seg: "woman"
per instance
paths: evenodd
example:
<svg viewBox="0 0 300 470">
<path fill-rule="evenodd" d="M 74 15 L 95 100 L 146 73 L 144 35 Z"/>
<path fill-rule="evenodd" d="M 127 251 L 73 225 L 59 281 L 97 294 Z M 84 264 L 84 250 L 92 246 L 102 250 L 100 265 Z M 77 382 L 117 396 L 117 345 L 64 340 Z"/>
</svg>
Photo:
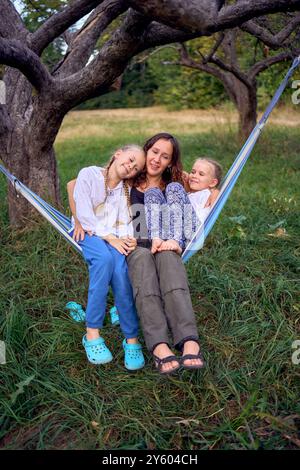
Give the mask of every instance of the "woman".
<svg viewBox="0 0 300 470">
<path fill-rule="evenodd" d="M 147 230 L 144 209 L 144 194 L 148 189 L 157 187 L 164 190 L 169 182 L 177 182 L 182 183 L 182 167 L 178 142 L 174 137 L 166 133 L 160 133 L 148 140 L 144 146 L 146 154 L 146 169 L 134 180 L 130 195 L 137 243 L 137 248 L 127 256 L 129 275 L 132 285 L 136 304 L 147 348 L 153 354 L 156 366 L 161 374 L 169 374 L 175 371 L 181 366 L 188 369 L 194 369 L 203 367 L 204 363 L 200 350 L 198 333 L 189 291 L 186 272 L 180 256 L 181 249 L 177 241 L 173 240 L 169 241 L 167 250 L 154 253 L 151 252 L 151 242 L 147 237 Z M 181 358 L 174 356 L 169 344 L 169 331 L 172 335 L 175 348 L 183 352 Z"/>
</svg>

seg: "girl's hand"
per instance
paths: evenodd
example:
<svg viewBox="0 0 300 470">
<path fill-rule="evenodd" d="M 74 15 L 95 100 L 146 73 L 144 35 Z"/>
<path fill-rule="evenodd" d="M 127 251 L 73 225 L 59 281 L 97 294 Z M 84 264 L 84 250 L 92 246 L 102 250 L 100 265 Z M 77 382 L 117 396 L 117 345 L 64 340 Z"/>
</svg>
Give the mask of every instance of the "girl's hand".
<svg viewBox="0 0 300 470">
<path fill-rule="evenodd" d="M 137 246 L 137 240 L 133 237 L 127 236 L 129 237 L 123 237 L 121 238 L 125 243 L 127 247 L 128 254 L 135 250 Z"/>
<path fill-rule="evenodd" d="M 211 194 L 208 199 L 204 207 L 211 207 L 214 203 L 218 196 L 220 192 L 220 190 L 219 189 L 215 189 L 211 191 Z"/>
<path fill-rule="evenodd" d="M 108 243 L 112 246 L 123 255 L 127 256 L 132 250 L 130 250 L 126 242 L 127 239 L 115 238 L 111 238 L 111 237 L 106 239 Z"/>
<path fill-rule="evenodd" d="M 75 219 L 75 225 L 73 235 L 72 239 L 73 238 L 76 242 L 80 241 L 83 241 L 85 236 L 85 232 L 83 228 L 78 219 Z"/>
<path fill-rule="evenodd" d="M 188 173 L 185 171 L 183 171 L 182 174 L 182 176 L 184 184 L 184 188 L 186 192 L 190 192 L 189 179 L 189 173 Z"/>
<path fill-rule="evenodd" d="M 184 171 L 182 173 L 182 177 L 184 182 L 188 182 L 189 174 L 188 172 Z"/>
</svg>

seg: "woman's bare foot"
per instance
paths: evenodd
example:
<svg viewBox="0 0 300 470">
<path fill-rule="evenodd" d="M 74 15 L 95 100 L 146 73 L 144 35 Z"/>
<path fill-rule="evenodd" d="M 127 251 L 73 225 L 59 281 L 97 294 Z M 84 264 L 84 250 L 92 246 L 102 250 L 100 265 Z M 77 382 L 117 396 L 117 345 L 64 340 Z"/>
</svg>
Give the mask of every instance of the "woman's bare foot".
<svg viewBox="0 0 300 470">
<path fill-rule="evenodd" d="M 160 359 L 164 359 L 174 355 L 170 348 L 169 348 L 167 344 L 163 343 L 160 343 L 153 351 L 153 355 L 158 357 Z M 160 365 L 159 369 L 161 373 L 170 373 L 178 369 L 179 367 L 179 359 L 177 360 L 173 360 L 169 362 L 164 363 Z"/>
<path fill-rule="evenodd" d="M 173 251 L 180 255 L 181 255 L 182 251 L 182 250 L 179 244 L 176 240 L 166 240 L 168 241 L 163 241 L 157 251 L 159 252 L 166 251 Z"/>
<path fill-rule="evenodd" d="M 193 359 L 184 359 L 184 356 L 189 355 L 193 355 L 198 356 L 200 353 L 200 348 L 199 344 L 195 341 L 191 340 L 192 341 L 187 341 L 184 343 L 184 347 L 182 355 L 182 364 L 185 368 L 185 366 L 195 368 L 200 368 L 204 366 L 204 362 L 202 358 L 201 357 L 197 357 Z"/>
<path fill-rule="evenodd" d="M 158 250 L 163 242 L 163 240 L 159 238 L 155 238 L 152 240 L 151 253 L 154 254 L 158 251 Z"/>
</svg>

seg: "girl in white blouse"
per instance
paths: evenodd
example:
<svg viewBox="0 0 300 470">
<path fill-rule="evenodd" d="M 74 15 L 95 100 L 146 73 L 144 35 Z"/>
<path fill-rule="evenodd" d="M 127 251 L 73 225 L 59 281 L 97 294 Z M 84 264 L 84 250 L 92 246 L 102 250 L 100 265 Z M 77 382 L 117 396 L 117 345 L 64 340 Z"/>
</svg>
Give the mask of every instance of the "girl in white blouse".
<svg viewBox="0 0 300 470">
<path fill-rule="evenodd" d="M 128 180 L 137 175 L 143 168 L 145 164 L 145 154 L 142 148 L 136 145 L 128 145 L 116 151 L 106 168 L 93 166 L 82 169 L 78 175 L 73 193 L 74 181 L 68 184 L 69 199 L 73 217 L 73 237 L 82 248 L 84 257 L 88 265 L 89 273 L 89 286 L 86 319 L 87 332 L 82 341 L 89 361 L 95 364 L 102 364 L 112 361 L 112 355 L 99 333 L 102 327 L 105 314 L 107 296 L 110 284 L 113 291 L 116 306 L 120 316 L 120 326 L 125 337 L 123 344 L 125 355 L 125 368 L 132 370 L 139 369 L 144 366 L 144 358 L 137 338 L 138 330 L 138 320 L 127 270 L 126 256 L 136 248 L 136 241 L 133 237 L 133 230 L 131 221 Z"/>
<path fill-rule="evenodd" d="M 190 174 L 183 172 L 184 184 L 185 188 L 178 182 L 167 184 L 164 195 L 159 188 L 152 188 L 145 192 L 145 205 L 148 231 L 148 235 L 152 242 L 151 252 L 154 253 L 168 250 L 175 251 L 180 255 L 186 245 L 196 232 L 197 228 L 203 223 L 209 212 L 219 192 L 218 187 L 221 181 L 222 175 L 222 169 L 219 163 L 214 160 L 207 158 L 200 158 L 195 161 Z"/>
</svg>

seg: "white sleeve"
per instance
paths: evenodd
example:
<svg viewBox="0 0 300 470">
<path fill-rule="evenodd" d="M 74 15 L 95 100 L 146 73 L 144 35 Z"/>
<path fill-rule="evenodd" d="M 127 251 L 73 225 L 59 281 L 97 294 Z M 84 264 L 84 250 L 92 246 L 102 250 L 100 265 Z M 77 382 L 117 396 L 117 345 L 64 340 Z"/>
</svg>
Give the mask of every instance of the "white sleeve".
<svg viewBox="0 0 300 470">
<path fill-rule="evenodd" d="M 79 173 L 76 182 L 74 190 L 74 198 L 76 206 L 76 215 L 84 230 L 93 231 L 94 233 L 97 223 L 97 219 L 94 212 L 91 195 L 92 185 L 91 173 L 89 168 L 83 168 Z"/>
<path fill-rule="evenodd" d="M 202 223 L 203 223 L 210 211 L 211 207 L 207 207 L 205 208 L 198 208 L 197 213 L 196 211 L 197 217 Z"/>
<path fill-rule="evenodd" d="M 196 193 L 189 193 L 188 195 L 191 203 L 194 209 L 199 220 L 203 223 L 203 222 L 207 216 L 210 211 L 211 207 L 204 207 L 210 195 L 210 191 L 205 189 L 205 190 L 194 192 Z"/>
</svg>

